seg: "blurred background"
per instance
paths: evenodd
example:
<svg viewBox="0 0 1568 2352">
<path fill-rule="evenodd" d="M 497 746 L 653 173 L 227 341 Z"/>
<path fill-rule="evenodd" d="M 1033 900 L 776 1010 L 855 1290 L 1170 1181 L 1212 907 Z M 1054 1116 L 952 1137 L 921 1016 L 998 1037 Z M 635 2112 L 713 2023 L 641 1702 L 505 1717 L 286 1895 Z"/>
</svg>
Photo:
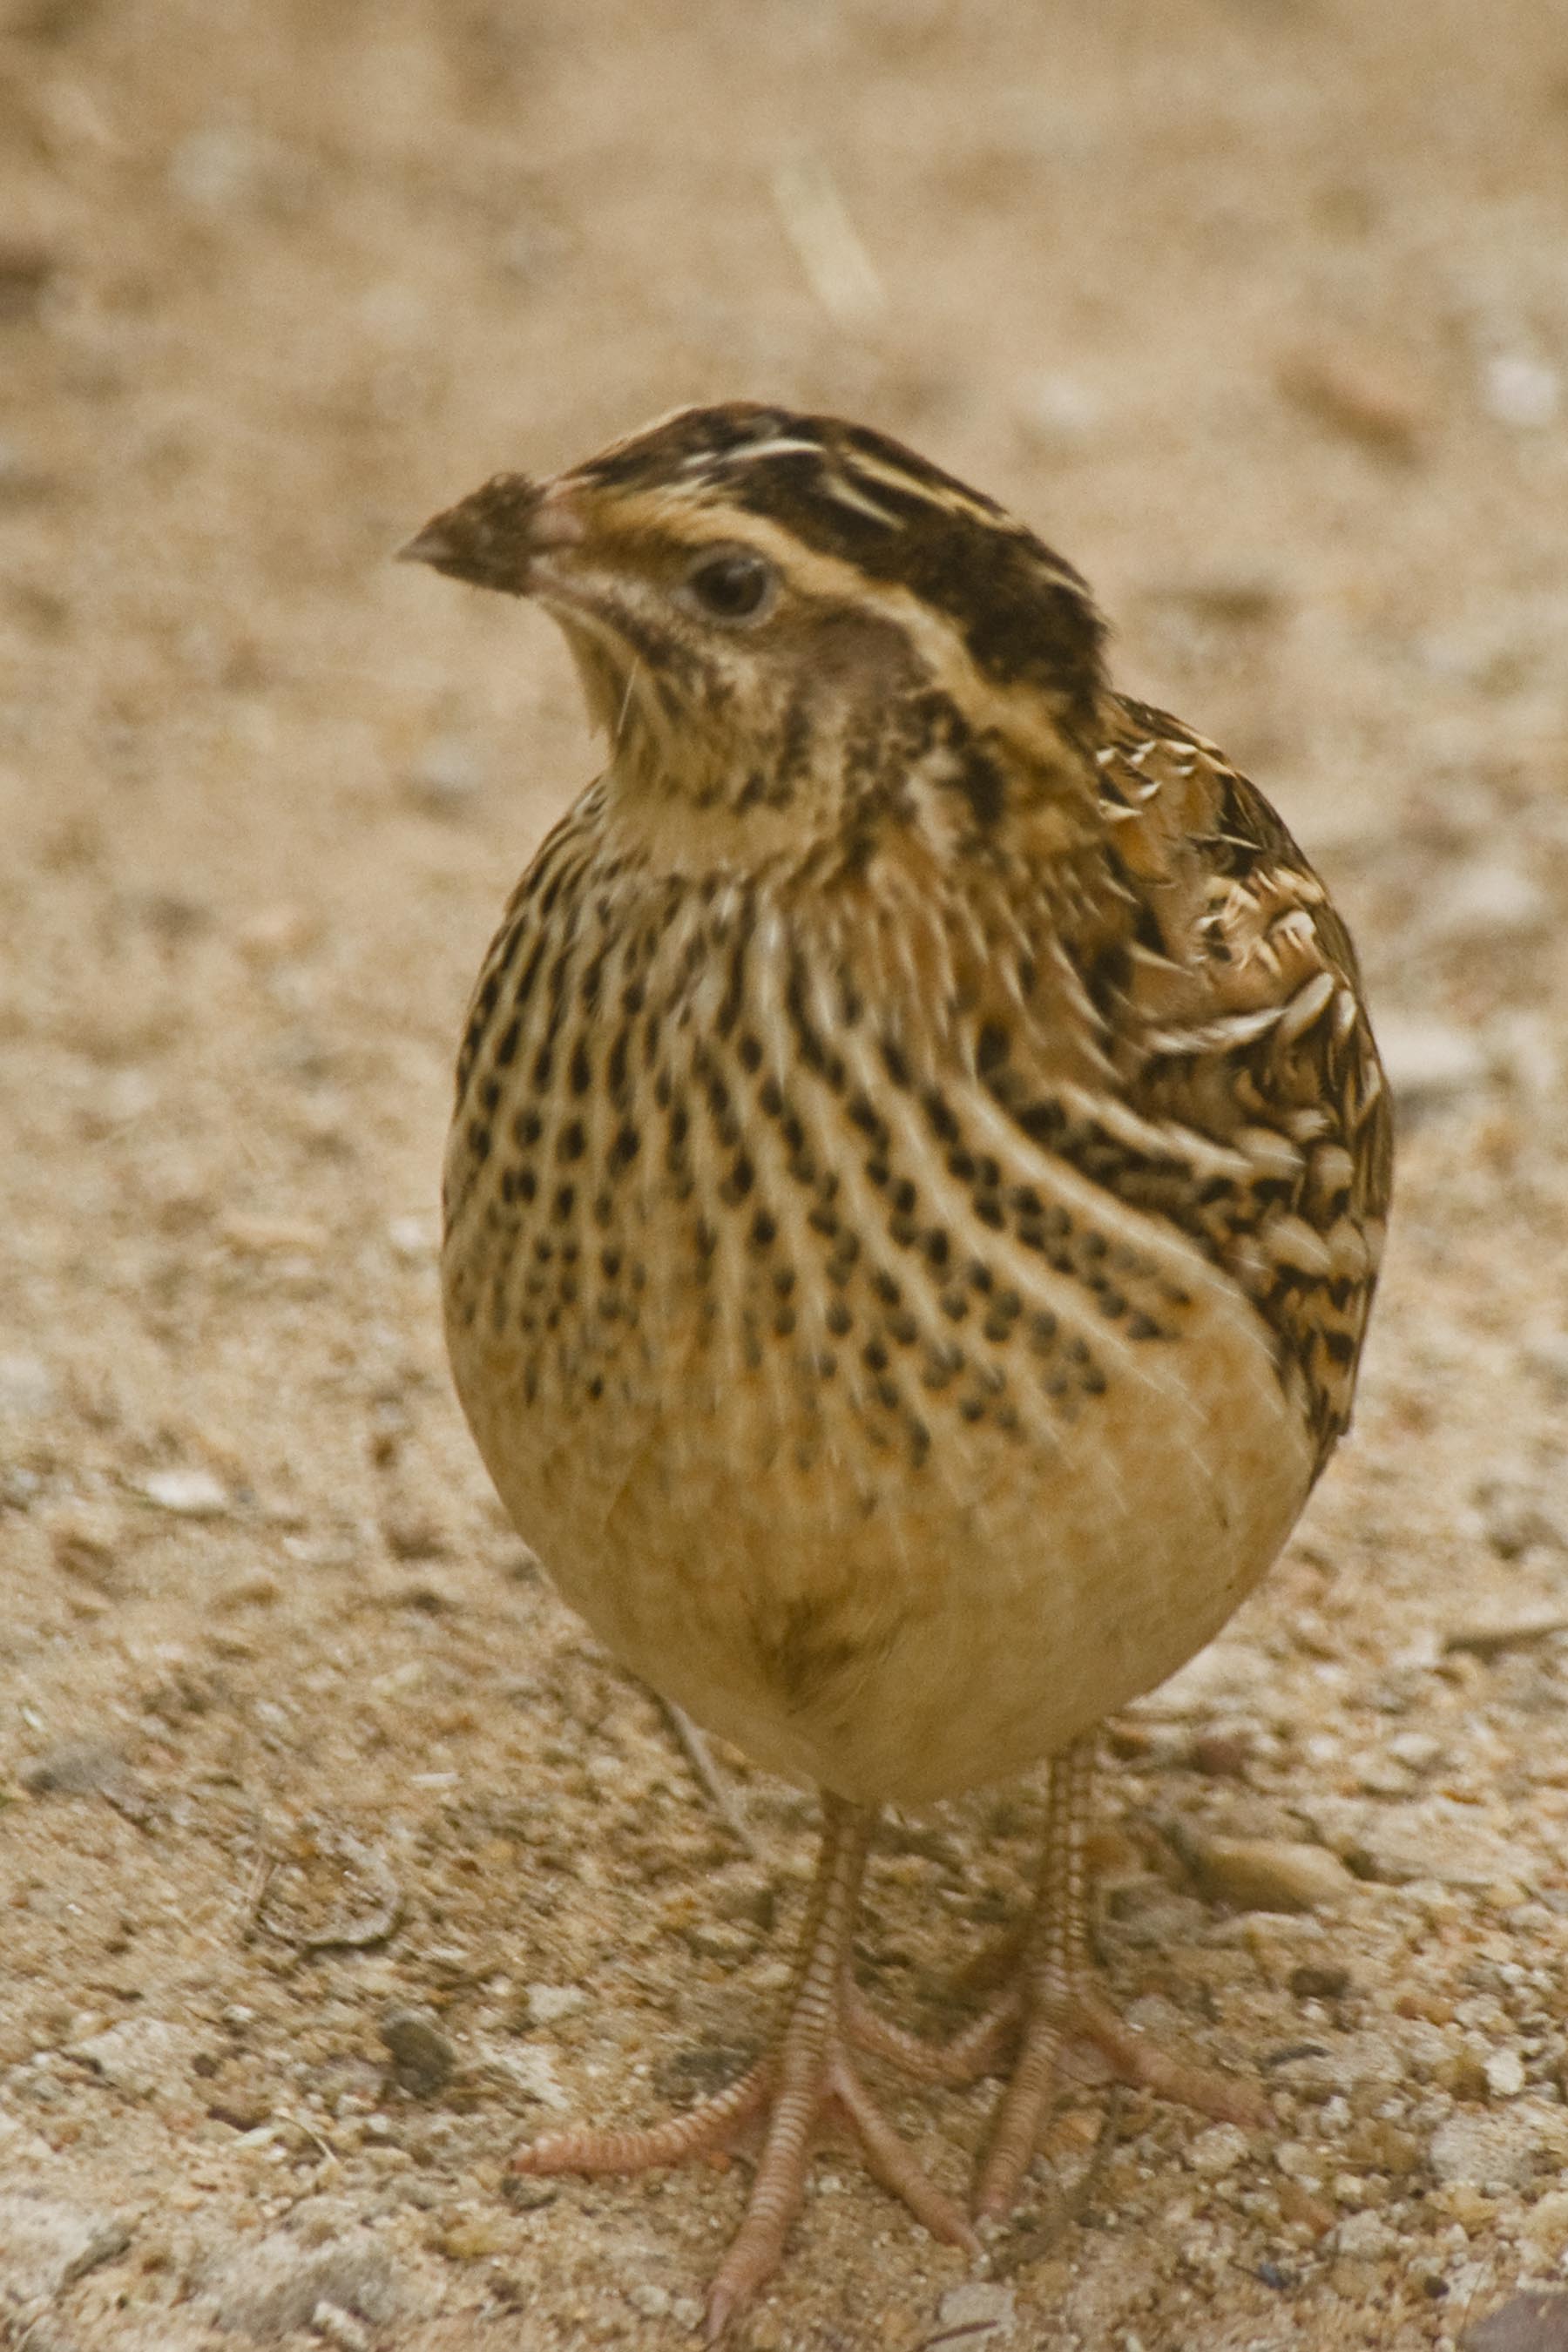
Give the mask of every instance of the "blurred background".
<svg viewBox="0 0 1568 2352">
<path fill-rule="evenodd" d="M 451 1051 L 468 985 L 512 878 L 595 761 L 564 653 L 540 615 L 393 565 L 397 543 L 497 467 L 551 470 L 678 403 L 743 395 L 839 410 L 896 434 L 1011 505 L 1087 572 L 1112 622 L 1118 680 L 1216 737 L 1280 806 L 1355 923 L 1402 1109 L 1404 1188 L 1358 1436 L 1202 1703 L 1233 1764 L 1191 1769 L 1180 1706 L 1123 1749 L 1124 1863 L 1172 1906 L 1139 1968 L 1228 2053 L 1303 2039 L 1289 1951 L 1242 1949 L 1142 1820 L 1163 1802 L 1215 1831 L 1319 1841 L 1353 1859 L 1346 1984 L 1306 2037 L 1367 2035 L 1428 1965 L 1438 1973 L 1381 2076 L 1410 2142 L 1302 2159 L 1303 2191 L 1178 2170 L 1190 2119 L 1164 2116 L 1112 2201 L 1148 2224 L 1039 2269 L 1030 2294 L 1092 2341 L 1162 2344 L 1200 2280 L 1215 2344 L 1439 2342 L 1470 2302 L 1568 2248 L 1535 2161 L 1559 2107 L 1565 1580 L 1568 1184 L 1562 1058 L 1568 901 L 1568 28 L 1532 0 L 1369 8 L 1353 0 L 0 0 L 0 1861 L 15 1999 L 0 1994 L 0 2090 L 22 2099 L 28 2163 L 71 2211 L 132 2213 L 133 2252 L 68 2284 L 69 2260 L 26 2274 L 87 2344 L 205 2344 L 192 2295 L 263 2312 L 233 2247 L 307 2195 L 348 2201 L 317 2236 L 380 2218 L 403 2344 L 467 2343 L 448 2315 L 527 2291 L 540 2343 L 668 2339 L 720 2226 L 711 2179 L 560 2204 L 549 2229 L 497 2203 L 500 2158 L 537 2101 L 577 2104 L 600 2061 L 626 2112 L 676 2040 L 745 2041 L 766 2000 L 773 1885 L 709 1823 L 655 1719 L 556 1608 L 499 1520 L 446 1387 L 432 1245 Z M 816 2213 L 763 2343 L 919 2342 L 951 2268 L 856 2178 Z M 1034 1801 L 904 1857 L 878 1961 L 895 1990 L 952 1972 L 943 1919 L 1008 1916 Z M 408 2126 L 376 2022 L 397 1999 L 431 2004 L 465 2067 L 511 2052 L 500 2089 Z M 337 1902 L 347 1835 L 396 1879 L 401 1927 L 289 1976 L 286 1922 Z M 805 1816 L 734 1766 L 787 1888 Z M 681 1947 L 685 1874 L 731 1886 L 717 1945 Z M 528 2000 L 528 1985 L 592 1990 L 594 2023 Z M 657 2285 L 638 2308 L 605 2282 L 634 2255 Z M 1511 1966 L 1496 2013 L 1462 1970 Z M 1372 1832 L 1401 1811 L 1408 1868 Z M 381 2287 L 336 2284 L 367 2326 Z"/>
</svg>

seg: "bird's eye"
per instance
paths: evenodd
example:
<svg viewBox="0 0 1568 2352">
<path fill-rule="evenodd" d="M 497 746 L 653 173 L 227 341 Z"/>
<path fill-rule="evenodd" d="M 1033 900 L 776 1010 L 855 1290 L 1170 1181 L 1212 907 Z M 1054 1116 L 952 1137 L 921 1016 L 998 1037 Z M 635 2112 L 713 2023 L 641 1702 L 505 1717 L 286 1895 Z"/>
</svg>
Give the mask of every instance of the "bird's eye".
<svg viewBox="0 0 1568 2352">
<path fill-rule="evenodd" d="M 731 549 L 704 556 L 689 572 L 686 585 L 706 615 L 729 622 L 754 618 L 771 598 L 777 582 L 773 568 L 763 557 L 748 550 Z"/>
</svg>

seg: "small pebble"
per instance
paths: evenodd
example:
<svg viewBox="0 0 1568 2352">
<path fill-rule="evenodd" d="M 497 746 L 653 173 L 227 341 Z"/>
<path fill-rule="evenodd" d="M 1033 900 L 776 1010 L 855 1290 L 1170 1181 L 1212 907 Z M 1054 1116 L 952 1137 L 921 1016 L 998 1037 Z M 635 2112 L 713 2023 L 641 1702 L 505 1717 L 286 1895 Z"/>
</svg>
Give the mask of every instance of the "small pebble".
<svg viewBox="0 0 1568 2352">
<path fill-rule="evenodd" d="M 271 1570 L 258 1566 L 247 1570 L 222 1588 L 214 1597 L 214 1608 L 227 1611 L 247 1606 L 268 1607 L 280 1598 L 281 1587 L 278 1578 Z"/>
<path fill-rule="evenodd" d="M 320 918 L 309 909 L 291 903 L 280 903 L 260 908 L 240 924 L 235 934 L 236 945 L 247 960 L 259 966 L 297 961 L 315 944 L 321 930 Z"/>
<path fill-rule="evenodd" d="M 0 1352 L 0 1420 L 24 1421 L 43 1417 L 53 1411 L 58 1400 L 58 1383 L 52 1371 L 43 1357 L 28 1352 Z"/>
<path fill-rule="evenodd" d="M 1192 1864 L 1205 1895 L 1245 1910 L 1302 1912 L 1342 1903 L 1353 1883 L 1341 1861 L 1324 1847 L 1304 1843 L 1217 1838 L 1193 1842 Z"/>
<path fill-rule="evenodd" d="M 1307 1962 L 1299 1965 L 1291 1971 L 1289 1980 L 1289 1990 L 1298 1999 L 1336 2000 L 1342 1997 L 1349 1990 L 1351 1980 L 1349 1969 L 1338 1964 Z"/>
<path fill-rule="evenodd" d="M 1430 1880 L 1445 1886 L 1485 1889 L 1530 1877 L 1529 1859 L 1498 1835 L 1480 1810 L 1439 1794 L 1405 1803 L 1373 1803 L 1363 1807 L 1352 1829 L 1348 1822 L 1331 1839 L 1338 1850 L 1352 1857 L 1357 1870 L 1382 1884 L 1398 1885 Z"/>
<path fill-rule="evenodd" d="M 206 1517 L 223 1514 L 229 1507 L 228 1492 L 213 1473 L 199 1467 L 175 1468 L 153 1472 L 142 1482 L 141 1491 L 153 1505 L 178 1517 Z"/>
<path fill-rule="evenodd" d="M 556 2074 L 556 2050 L 542 2042 L 528 2042 L 519 2047 L 510 2046 L 491 2050 L 487 2053 L 489 2065 L 522 2094 L 558 2113 L 566 2111 L 570 2103 Z"/>
<path fill-rule="evenodd" d="M 88 1739 L 60 1743 L 42 1757 L 22 1768 L 18 1776 L 22 1786 L 36 1795 L 57 1794 L 77 1795 L 106 1791 L 118 1786 L 125 1778 L 126 1765 L 119 1750 L 105 1739 Z"/>
<path fill-rule="evenodd" d="M 942 2296 L 937 2309 L 942 2329 L 963 2333 L 963 2352 L 973 2352 L 1016 2324 L 1016 2294 L 1010 2284 L 973 2279 L 955 2285 Z"/>
<path fill-rule="evenodd" d="M 373 2339 L 367 2328 L 350 2313 L 334 2304 L 322 2299 L 315 2307 L 310 2324 L 313 2332 L 338 2348 L 338 2352 L 371 2352 Z"/>
<path fill-rule="evenodd" d="M 52 2298 L 102 2263 L 123 2252 L 132 2241 L 129 2228 L 111 2214 L 62 2200 L 23 2193 L 0 2193 L 0 2288 L 8 2307 Z"/>
<path fill-rule="evenodd" d="M 483 782 L 482 771 L 470 750 L 455 738 L 437 738 L 427 743 L 415 758 L 404 781 L 408 799 L 429 814 L 450 817 L 463 814 Z"/>
<path fill-rule="evenodd" d="M 585 2006 L 587 1996 L 579 1986 L 534 1982 L 524 1987 L 523 2000 L 530 2021 L 535 2024 L 552 2024 L 578 2011 Z"/>
<path fill-rule="evenodd" d="M 1415 459 L 1433 422 L 1431 400 L 1408 368 L 1380 348 L 1342 342 L 1306 347 L 1288 356 L 1278 372 L 1280 387 L 1293 402 L 1322 425 L 1386 459 L 1407 464 Z"/>
<path fill-rule="evenodd" d="M 363 2231 L 357 2229 L 314 2246 L 308 2246 L 290 2231 L 280 2231 L 228 2247 L 204 2267 L 195 2279 L 199 2308 L 205 2305 L 219 2329 L 266 2343 L 311 2325 L 322 2303 L 383 2329 L 396 2315 L 404 2298 L 386 2252 Z"/>
<path fill-rule="evenodd" d="M 405 2088 L 425 2096 L 440 2088 L 450 2078 L 458 2064 L 458 2052 L 433 2012 L 425 2007 L 396 2008 L 383 2014 L 378 2029 L 381 2040 L 391 2054 L 395 2074 Z"/>
<path fill-rule="evenodd" d="M 1489 358 L 1482 372 L 1482 403 L 1488 414 L 1496 421 L 1516 430 L 1543 430 L 1556 422 L 1563 404 L 1563 382 L 1560 371 L 1549 362 L 1522 352 L 1502 352 Z"/>
<path fill-rule="evenodd" d="M 1534 1609 L 1503 1616 L 1487 1622 L 1455 1628 L 1445 1640 L 1447 1653 L 1464 1651 L 1483 1658 L 1492 1658 L 1510 1650 L 1528 1648 L 1549 1640 L 1568 1630 L 1568 1615 L 1560 1608 Z"/>
<path fill-rule="evenodd" d="M 1190 2168 L 1205 2178 L 1216 2179 L 1232 2171 L 1248 2155 L 1249 2142 L 1246 2133 L 1234 2125 L 1221 2124 L 1201 2132 L 1185 2150 L 1185 2160 Z"/>
<path fill-rule="evenodd" d="M 509 2172 L 501 2178 L 501 2196 L 507 2206 L 514 2210 L 523 2212 L 541 2210 L 556 2201 L 560 2193 L 558 2185 L 551 2180 Z"/>
<path fill-rule="evenodd" d="M 687 1946 L 700 1957 L 713 1959 L 721 1966 L 733 1967 L 747 1957 L 755 1947 L 756 1935 L 741 1927 L 721 1921 L 691 1922 L 682 1932 Z"/>
<path fill-rule="evenodd" d="M 1531 2207 L 1523 2221 L 1522 2233 L 1532 2245 L 1552 2254 L 1568 2251 L 1568 2189 L 1550 2189 Z"/>
<path fill-rule="evenodd" d="M 171 146 L 164 169 L 169 190 L 178 200 L 202 212 L 222 213 L 249 205 L 257 194 L 267 153 L 266 143 L 247 130 L 234 125 L 215 123 L 190 130 Z"/>
<path fill-rule="evenodd" d="M 482 2261 L 505 2252 L 510 2242 L 510 2233 L 498 2215 L 471 2210 L 455 2213 L 437 2233 L 435 2242 L 437 2251 L 454 2261 Z"/>
<path fill-rule="evenodd" d="M 1190 1745 L 1187 1759 L 1194 1769 L 1211 1778 L 1245 1779 L 1248 1764 L 1253 1759 L 1256 1742 L 1254 1735 L 1246 1729 L 1227 1732 L 1210 1731 L 1195 1735 Z"/>
<path fill-rule="evenodd" d="M 1335 2250 L 1341 2254 L 1360 2260 L 1385 2260 L 1398 2251 L 1400 2242 L 1396 2231 L 1374 2211 L 1363 2210 L 1350 2214 L 1338 2224 L 1334 2236 Z"/>
<path fill-rule="evenodd" d="M 102 2080 L 131 2097 L 147 2098 L 174 2087 L 187 2073 L 191 2052 L 190 2038 L 183 2029 L 157 2017 L 137 2015 L 73 2044 L 73 2056 L 90 2065 Z"/>
<path fill-rule="evenodd" d="M 426 1263 L 438 1253 L 439 1238 L 434 1221 L 423 1215 L 411 1214 L 392 1218 L 387 1228 L 388 1239 L 395 1255 L 406 1264 Z"/>
<path fill-rule="evenodd" d="M 1047 444 L 1070 444 L 1083 440 L 1101 423 L 1105 405 L 1097 392 L 1083 379 L 1060 373 L 1039 373 L 1022 380 L 1017 389 L 1017 414 L 1026 432 Z"/>
<path fill-rule="evenodd" d="M 1466 2109 L 1457 2111 L 1432 2134 L 1427 2158 L 1435 2178 L 1445 2187 L 1479 2191 L 1488 2198 L 1522 2189 L 1533 2177 L 1540 2150 L 1533 2104 L 1521 2102 L 1497 2115 Z"/>
</svg>

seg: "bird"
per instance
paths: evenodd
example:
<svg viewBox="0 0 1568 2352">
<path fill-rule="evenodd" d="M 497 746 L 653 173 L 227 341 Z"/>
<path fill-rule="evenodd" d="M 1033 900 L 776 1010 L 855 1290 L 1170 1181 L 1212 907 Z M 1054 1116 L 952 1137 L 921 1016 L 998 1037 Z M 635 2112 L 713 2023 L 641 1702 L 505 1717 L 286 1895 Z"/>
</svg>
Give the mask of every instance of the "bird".
<svg viewBox="0 0 1568 2352">
<path fill-rule="evenodd" d="M 1094 1980 L 1087 1860 L 1099 1725 L 1205 1645 L 1269 1568 L 1348 1423 L 1391 1193 L 1389 1106 L 1350 933 L 1280 816 L 1209 740 L 1110 684 L 1104 623 L 1081 573 L 1007 509 L 877 428 L 758 401 L 682 408 L 551 478 L 503 472 L 434 518 L 400 552 L 460 582 L 531 601 L 562 628 L 608 755 L 512 891 L 468 1008 L 444 1181 L 444 1315 L 457 1393 L 503 1505 L 563 1596 L 619 1662 L 761 1766 L 821 1792 L 822 1848 L 783 2015 L 757 2063 L 702 2105 L 641 2130 L 568 2128 L 518 2151 L 520 2171 L 600 2173 L 670 2164 L 761 2134 L 744 2214 L 710 2286 L 705 2325 L 716 2343 L 783 2261 L 819 2122 L 848 2124 L 873 2174 L 935 2234 L 976 2256 L 1015 2203 L 1065 2064 L 1087 2042 L 1110 2074 L 1245 2126 L 1268 2117 L 1253 2085 L 1166 2052 L 1123 2022 Z M 851 1939 L 876 1820 L 1044 1767 L 1047 1822 L 1037 1895 L 1012 1980 L 946 2047 L 880 2016 L 855 1981 Z M 1006 2072 L 966 2202 L 928 2177 L 866 2085 L 863 2052 L 937 2080 Z"/>
</svg>

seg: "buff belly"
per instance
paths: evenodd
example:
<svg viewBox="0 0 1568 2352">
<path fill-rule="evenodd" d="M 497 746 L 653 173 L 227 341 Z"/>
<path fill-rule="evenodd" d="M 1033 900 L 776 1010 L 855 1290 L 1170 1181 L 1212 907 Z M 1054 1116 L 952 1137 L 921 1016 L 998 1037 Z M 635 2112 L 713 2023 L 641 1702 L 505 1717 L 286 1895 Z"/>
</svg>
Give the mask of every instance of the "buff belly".
<svg viewBox="0 0 1568 2352">
<path fill-rule="evenodd" d="M 1144 1349 L 1071 1414 L 932 1418 L 930 1450 L 918 1465 L 886 1442 L 872 1444 L 851 1381 L 812 1392 L 769 1370 L 708 1360 L 674 1310 L 593 1402 L 472 1320 L 449 1330 L 456 1380 L 481 1453 L 514 1521 L 564 1596 L 622 1663 L 766 1768 L 859 1801 L 922 1803 L 1023 1771 L 1174 1670 L 1213 1636 L 1274 1559 L 1309 1493 L 1313 1462 L 1300 1412 L 1282 1390 L 1265 1328 L 1228 1281 L 1187 1265 L 1193 1302 L 1178 1344 Z"/>
</svg>

